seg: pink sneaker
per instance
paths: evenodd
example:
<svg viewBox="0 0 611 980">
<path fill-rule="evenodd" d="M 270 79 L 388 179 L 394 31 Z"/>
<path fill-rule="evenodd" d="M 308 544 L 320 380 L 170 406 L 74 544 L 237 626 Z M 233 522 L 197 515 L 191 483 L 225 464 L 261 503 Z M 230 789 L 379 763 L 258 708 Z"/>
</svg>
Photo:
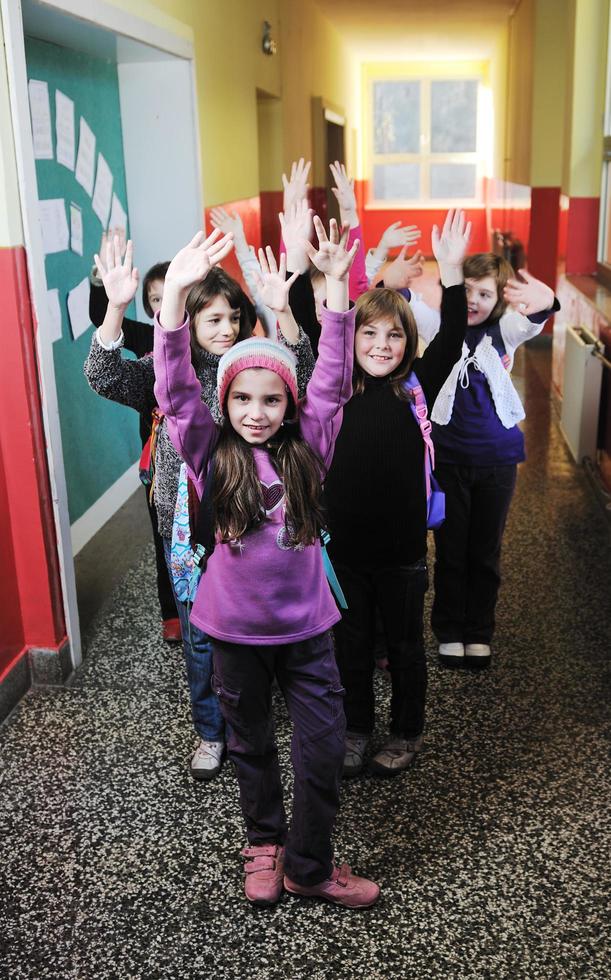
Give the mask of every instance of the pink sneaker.
<svg viewBox="0 0 611 980">
<path fill-rule="evenodd" d="M 380 892 L 379 886 L 371 880 L 352 874 L 351 869 L 346 863 L 340 867 L 334 866 L 331 877 L 314 886 L 303 886 L 293 882 L 285 875 L 284 880 L 284 889 L 291 894 L 309 897 L 319 897 L 334 903 L 351 908 L 366 908 L 372 906 L 378 899 Z"/>
<path fill-rule="evenodd" d="M 270 906 L 277 903 L 282 893 L 283 887 L 284 861 L 284 848 L 277 845 L 250 845 L 241 850 L 241 855 L 247 858 L 253 858 L 244 865 L 245 879 L 245 894 L 249 901 L 258 906 Z"/>
</svg>

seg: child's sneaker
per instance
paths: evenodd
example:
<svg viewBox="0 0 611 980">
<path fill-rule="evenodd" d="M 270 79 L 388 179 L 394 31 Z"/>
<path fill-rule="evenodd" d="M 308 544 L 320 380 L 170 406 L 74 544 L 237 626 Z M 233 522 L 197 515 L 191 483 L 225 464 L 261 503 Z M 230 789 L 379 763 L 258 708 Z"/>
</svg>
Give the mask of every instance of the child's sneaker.
<svg viewBox="0 0 611 980">
<path fill-rule="evenodd" d="M 310 886 L 302 886 L 292 881 L 285 875 L 284 880 L 284 889 L 291 894 L 307 897 L 319 897 L 336 904 L 351 908 L 366 908 L 374 905 L 379 896 L 380 888 L 375 882 L 353 874 L 348 864 L 344 864 L 340 867 L 334 866 L 331 877 L 316 885 Z"/>
<path fill-rule="evenodd" d="M 470 666 L 484 667 L 489 665 L 491 660 L 491 649 L 488 644 L 478 643 L 470 643 L 465 645 L 465 663 Z"/>
<path fill-rule="evenodd" d="M 343 776 L 347 778 L 358 775 L 362 770 L 364 763 L 364 757 L 369 741 L 369 736 L 354 733 L 346 732 L 345 739 L 345 754 L 343 768 Z"/>
<path fill-rule="evenodd" d="M 439 661 L 447 666 L 462 666 L 465 662 L 465 650 L 463 642 L 448 642 L 439 644 Z"/>
<path fill-rule="evenodd" d="M 245 893 L 248 900 L 253 904 L 259 906 L 272 906 L 279 901 L 283 888 L 284 864 L 284 848 L 277 845 L 249 845 L 241 851 L 241 855 L 247 858 L 252 858 L 244 865 L 245 879 Z"/>
<path fill-rule="evenodd" d="M 206 781 L 211 779 L 218 775 L 222 767 L 225 751 L 225 742 L 209 741 L 202 739 L 196 749 L 191 758 L 190 767 L 193 778 L 199 781 Z"/>
<path fill-rule="evenodd" d="M 389 741 L 374 757 L 370 763 L 371 772 L 380 776 L 393 776 L 407 769 L 413 762 L 418 752 L 422 749 L 423 741 L 423 735 L 410 739 L 395 738 Z"/>
</svg>

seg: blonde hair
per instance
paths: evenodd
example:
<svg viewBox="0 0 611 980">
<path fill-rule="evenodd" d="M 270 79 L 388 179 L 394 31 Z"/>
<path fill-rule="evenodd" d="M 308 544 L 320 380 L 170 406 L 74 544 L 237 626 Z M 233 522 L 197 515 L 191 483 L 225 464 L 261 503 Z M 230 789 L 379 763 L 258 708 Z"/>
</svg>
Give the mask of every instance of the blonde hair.
<svg viewBox="0 0 611 980">
<path fill-rule="evenodd" d="M 411 371 L 418 347 L 418 333 L 414 316 L 407 300 L 395 289 L 379 288 L 364 292 L 356 301 L 356 332 L 360 327 L 382 320 L 391 320 L 395 326 L 402 329 L 407 339 L 404 355 L 399 366 L 389 377 L 395 395 L 402 400 L 410 400 L 402 384 Z M 365 373 L 355 359 L 353 373 L 353 389 L 355 395 L 363 394 L 365 384 Z"/>
</svg>

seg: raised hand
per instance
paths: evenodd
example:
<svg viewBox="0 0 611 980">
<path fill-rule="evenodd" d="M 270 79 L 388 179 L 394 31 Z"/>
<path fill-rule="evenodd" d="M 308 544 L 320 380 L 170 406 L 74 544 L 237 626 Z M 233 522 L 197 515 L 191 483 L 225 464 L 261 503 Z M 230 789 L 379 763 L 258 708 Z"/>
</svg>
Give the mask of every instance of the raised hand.
<svg viewBox="0 0 611 980">
<path fill-rule="evenodd" d="M 341 236 L 335 219 L 331 219 L 328 237 L 321 221 L 318 216 L 314 216 L 314 226 L 318 239 L 319 246 L 318 251 L 309 241 L 304 243 L 307 254 L 313 264 L 329 279 L 340 281 L 346 280 L 360 243 L 357 238 L 354 242 L 351 249 L 347 252 L 346 247 L 350 228 L 343 226 Z"/>
<path fill-rule="evenodd" d="M 123 311 L 133 299 L 138 289 L 139 275 L 137 268 L 132 267 L 133 259 L 133 246 L 131 240 L 125 243 L 125 251 L 123 259 L 121 240 L 117 234 L 111 239 L 103 237 L 104 251 L 104 261 L 97 253 L 94 257 L 98 272 L 103 282 L 110 306 Z"/>
<path fill-rule="evenodd" d="M 393 248 L 413 245 L 421 238 L 421 230 L 415 226 L 401 226 L 401 221 L 396 221 L 386 228 L 381 237 L 378 247 L 385 252 Z"/>
<path fill-rule="evenodd" d="M 242 220 L 239 214 L 235 210 L 230 214 L 223 208 L 219 206 L 211 209 L 210 214 L 210 221 L 214 229 L 218 229 L 224 234 L 229 234 L 233 235 L 234 243 L 241 239 L 245 239 L 243 224 Z"/>
<path fill-rule="evenodd" d="M 405 257 L 408 246 L 404 245 L 400 252 L 392 262 L 388 264 L 384 271 L 384 285 L 388 288 L 399 289 L 408 287 L 411 280 L 422 275 L 425 258 L 423 254 L 419 249 L 410 259 Z"/>
<path fill-rule="evenodd" d="M 524 281 L 513 279 L 508 280 L 503 293 L 505 300 L 526 316 L 551 309 L 554 303 L 554 292 L 549 286 L 537 279 L 525 270 L 521 269 L 518 274 Z"/>
<path fill-rule="evenodd" d="M 258 254 L 261 273 L 257 278 L 257 287 L 259 291 L 261 301 L 274 312 L 279 313 L 287 312 L 289 306 L 289 290 L 299 273 L 295 272 L 287 280 L 286 275 L 286 254 L 281 254 L 279 267 L 277 263 L 271 247 L 267 246 L 265 251 L 260 247 Z"/>
<path fill-rule="evenodd" d="M 293 162 L 291 168 L 289 179 L 283 172 L 282 176 L 283 190 L 283 211 L 286 215 L 292 206 L 299 204 L 302 200 L 307 199 L 308 183 L 308 177 L 311 165 L 311 162 L 300 158 L 299 161 Z"/>
<path fill-rule="evenodd" d="M 354 180 L 350 179 L 344 165 L 338 161 L 329 165 L 336 187 L 331 189 L 339 204 L 342 220 L 349 215 L 352 216 L 357 216 L 357 210 L 356 199 L 354 191 Z"/>
<path fill-rule="evenodd" d="M 472 226 L 471 222 L 466 222 L 464 211 L 449 209 L 440 235 L 437 225 L 432 226 L 432 246 L 435 257 L 439 264 L 457 267 L 462 265 L 469 243 Z"/>
<path fill-rule="evenodd" d="M 166 286 L 181 291 L 187 291 L 198 282 L 205 278 L 210 269 L 227 256 L 233 247 L 233 237 L 231 233 L 225 233 L 221 238 L 221 231 L 218 227 L 206 239 L 203 231 L 199 231 L 189 243 L 174 256 L 168 268 L 165 281 Z"/>
<path fill-rule="evenodd" d="M 313 211 L 308 206 L 307 198 L 289 207 L 287 212 L 278 214 L 282 231 L 282 236 L 287 252 L 296 249 L 302 250 L 304 238 L 309 240 L 311 236 Z"/>
</svg>

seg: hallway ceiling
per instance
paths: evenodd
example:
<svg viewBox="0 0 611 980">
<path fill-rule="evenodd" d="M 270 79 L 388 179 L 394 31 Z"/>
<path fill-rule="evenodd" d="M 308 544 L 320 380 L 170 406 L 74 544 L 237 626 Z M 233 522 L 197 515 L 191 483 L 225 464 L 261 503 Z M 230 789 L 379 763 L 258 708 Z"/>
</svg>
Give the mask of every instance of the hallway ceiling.
<svg viewBox="0 0 611 980">
<path fill-rule="evenodd" d="M 433 58 L 448 59 L 484 58 L 488 56 L 509 16 L 520 0 L 315 0 L 318 7 L 338 31 L 342 38 L 359 58 L 365 60 L 401 60 L 407 58 L 428 59 Z"/>
</svg>

